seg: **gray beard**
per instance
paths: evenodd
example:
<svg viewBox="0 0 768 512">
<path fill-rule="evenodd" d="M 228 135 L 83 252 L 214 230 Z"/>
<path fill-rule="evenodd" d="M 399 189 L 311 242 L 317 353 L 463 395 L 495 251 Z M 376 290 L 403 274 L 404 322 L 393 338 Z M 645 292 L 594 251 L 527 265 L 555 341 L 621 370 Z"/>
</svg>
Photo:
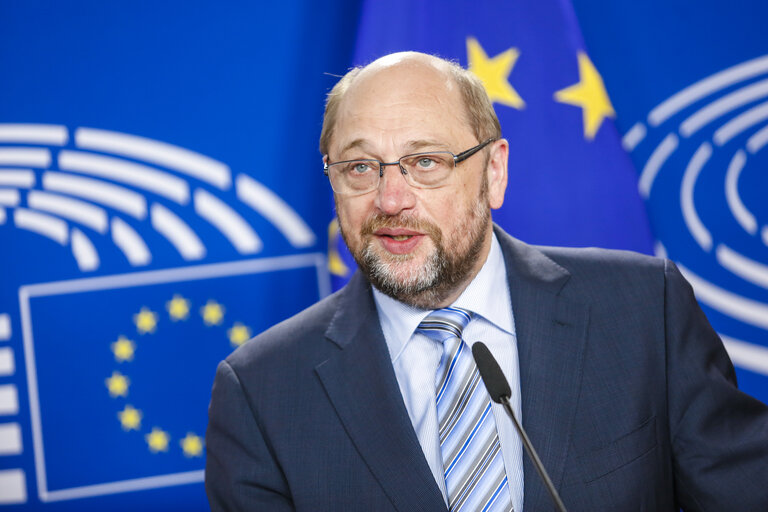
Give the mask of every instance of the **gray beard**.
<svg viewBox="0 0 768 512">
<path fill-rule="evenodd" d="M 426 309 L 431 309 L 431 304 L 440 302 L 441 295 L 438 289 L 441 278 L 446 272 L 447 264 L 441 247 L 437 249 L 431 254 L 423 267 L 410 271 L 403 279 L 397 280 L 392 265 L 403 258 L 395 258 L 394 262 L 384 262 L 372 249 L 371 245 L 367 244 L 362 253 L 362 261 L 357 263 L 374 286 L 383 293 L 401 302 Z"/>
<path fill-rule="evenodd" d="M 383 293 L 401 302 L 423 309 L 436 309 L 468 279 L 482 250 L 490 221 L 490 214 L 487 204 L 487 195 L 483 193 L 470 213 L 466 234 L 470 237 L 464 253 L 447 253 L 440 230 L 429 230 L 435 249 L 421 268 L 411 270 L 407 275 L 398 277 L 396 267 L 399 262 L 409 260 L 411 255 L 390 255 L 386 262 L 373 250 L 372 242 L 366 244 L 358 254 L 353 254 L 361 270 L 375 287 Z M 450 245 L 456 248 L 457 240 L 450 240 Z"/>
</svg>

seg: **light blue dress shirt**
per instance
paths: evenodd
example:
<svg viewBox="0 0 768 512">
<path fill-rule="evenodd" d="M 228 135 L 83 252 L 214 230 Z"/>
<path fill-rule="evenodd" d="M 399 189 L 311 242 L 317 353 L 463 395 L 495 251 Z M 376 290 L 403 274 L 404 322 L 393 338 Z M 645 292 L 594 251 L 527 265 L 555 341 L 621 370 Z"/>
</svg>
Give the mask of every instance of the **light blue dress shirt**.
<svg viewBox="0 0 768 512">
<path fill-rule="evenodd" d="M 418 325 L 431 312 L 403 304 L 385 295 L 374 288 L 373 293 L 381 324 L 396 376 L 408 413 L 429 466 L 447 504 L 443 465 L 438 435 L 438 424 L 435 400 L 435 385 L 436 373 L 443 351 L 442 345 L 415 331 Z M 498 240 L 493 234 L 491 247 L 487 260 L 476 277 L 452 305 L 472 311 L 475 315 L 464 331 L 463 339 L 470 345 L 477 341 L 484 342 L 497 360 L 511 387 L 512 393 L 510 402 L 518 419 L 522 422 L 519 369 L 517 343 L 505 264 Z M 522 512 L 523 498 L 523 477 L 522 444 L 511 420 L 501 404 L 492 403 L 492 409 L 496 423 L 514 511 Z"/>
</svg>

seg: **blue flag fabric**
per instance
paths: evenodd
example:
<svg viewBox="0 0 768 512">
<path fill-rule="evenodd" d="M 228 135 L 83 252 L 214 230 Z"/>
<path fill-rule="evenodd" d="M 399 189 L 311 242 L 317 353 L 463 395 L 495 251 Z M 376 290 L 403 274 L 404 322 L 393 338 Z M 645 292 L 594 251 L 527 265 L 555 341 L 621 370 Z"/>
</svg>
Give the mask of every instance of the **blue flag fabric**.
<svg viewBox="0 0 768 512">
<path fill-rule="evenodd" d="M 71 511 L 208 511 L 202 480 L 208 403 L 216 364 L 249 338 L 330 293 L 325 251 L 328 213 L 326 185 L 317 153 L 323 93 L 334 80 L 323 72 L 347 65 L 351 38 L 343 28 L 356 25 L 356 3 L 340 0 L 328 7 L 305 2 L 282 5 L 207 5 L 177 1 L 152 4 L 113 2 L 22 2 L 3 5 L 0 20 L 0 237 L 0 510 Z M 317 41 L 313 30 L 319 22 L 332 36 Z"/>
<path fill-rule="evenodd" d="M 637 176 L 613 122 L 615 114 L 601 78 L 586 50 L 570 3 L 555 0 L 508 2 L 479 1 L 471 4 L 457 0 L 446 2 L 366 2 L 363 6 L 353 64 L 362 66 L 389 52 L 416 50 L 454 60 L 475 72 L 484 81 L 501 123 L 502 135 L 510 141 L 509 183 L 503 208 L 493 212 L 494 221 L 520 239 L 533 244 L 606 247 L 651 253 L 653 246 L 647 215 L 637 190 Z M 344 285 L 355 266 L 337 231 L 331 230 L 330 249 L 334 288 Z"/>
<path fill-rule="evenodd" d="M 576 246 L 597 246 L 651 253 L 653 246 L 647 215 L 637 190 L 637 176 L 613 122 L 615 113 L 600 76 L 584 46 L 574 13 L 568 1 L 550 0 L 500 3 L 486 0 L 470 3 L 460 1 L 412 3 L 404 0 L 384 3 L 373 1 L 364 2 L 353 64 L 362 66 L 381 56 L 392 52 L 414 50 L 437 55 L 456 61 L 473 71 L 484 81 L 502 126 L 502 134 L 510 143 L 509 182 L 503 208 L 493 212 L 494 221 L 516 237 L 533 244 Z M 331 237 L 333 259 L 345 264 L 332 269 L 335 287 L 340 287 L 350 275 L 343 272 L 355 266 L 339 237 Z"/>
<path fill-rule="evenodd" d="M 737 369 L 740 388 L 768 403 L 768 208 L 767 193 L 768 93 L 768 36 L 762 22 L 768 15 L 768 4 L 757 0 L 731 4 L 708 0 L 698 3 L 652 0 L 640 3 L 623 2 L 592 6 L 587 2 L 576 3 L 587 41 L 614 100 L 624 144 L 639 170 L 639 190 L 646 203 L 656 243 L 656 252 L 675 260 L 694 287 L 697 297 L 715 329 L 720 333 Z"/>
<path fill-rule="evenodd" d="M 483 78 L 502 125 L 502 135 L 510 141 L 509 183 L 504 207 L 494 214 L 494 220 L 512 234 L 530 243 L 578 246 L 599 246 L 650 252 L 652 246 L 647 217 L 636 187 L 636 175 L 613 123 L 613 110 L 600 78 L 584 47 L 575 16 L 568 2 L 549 0 L 506 2 L 482 1 L 469 3 L 460 1 L 412 3 L 404 0 L 384 3 L 373 1 L 364 3 L 359 29 L 354 64 L 363 65 L 382 55 L 397 51 L 414 50 L 438 55 L 457 61 Z"/>
</svg>

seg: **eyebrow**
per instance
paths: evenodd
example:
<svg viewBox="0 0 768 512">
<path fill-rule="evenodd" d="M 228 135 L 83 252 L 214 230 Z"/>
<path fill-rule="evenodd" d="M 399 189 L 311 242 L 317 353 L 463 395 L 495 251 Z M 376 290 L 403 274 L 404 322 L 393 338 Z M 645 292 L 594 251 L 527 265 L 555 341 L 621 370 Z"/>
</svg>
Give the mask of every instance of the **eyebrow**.
<svg viewBox="0 0 768 512">
<path fill-rule="evenodd" d="M 351 149 L 354 149 L 363 147 L 367 145 L 367 142 L 363 139 L 359 138 L 354 140 L 345 146 L 341 149 L 340 154 L 343 154 Z"/>
</svg>

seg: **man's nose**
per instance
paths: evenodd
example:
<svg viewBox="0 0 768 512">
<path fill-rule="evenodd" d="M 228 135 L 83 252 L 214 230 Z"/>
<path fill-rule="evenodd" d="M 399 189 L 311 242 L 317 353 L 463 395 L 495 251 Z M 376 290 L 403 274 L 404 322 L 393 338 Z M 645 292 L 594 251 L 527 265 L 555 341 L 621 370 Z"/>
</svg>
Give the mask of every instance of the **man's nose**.
<svg viewBox="0 0 768 512">
<path fill-rule="evenodd" d="M 415 196 L 413 188 L 409 185 L 398 163 L 389 163 L 382 166 L 382 174 L 377 191 L 376 201 L 376 205 L 385 215 L 395 215 L 404 210 L 412 208 L 415 204 Z"/>
</svg>

